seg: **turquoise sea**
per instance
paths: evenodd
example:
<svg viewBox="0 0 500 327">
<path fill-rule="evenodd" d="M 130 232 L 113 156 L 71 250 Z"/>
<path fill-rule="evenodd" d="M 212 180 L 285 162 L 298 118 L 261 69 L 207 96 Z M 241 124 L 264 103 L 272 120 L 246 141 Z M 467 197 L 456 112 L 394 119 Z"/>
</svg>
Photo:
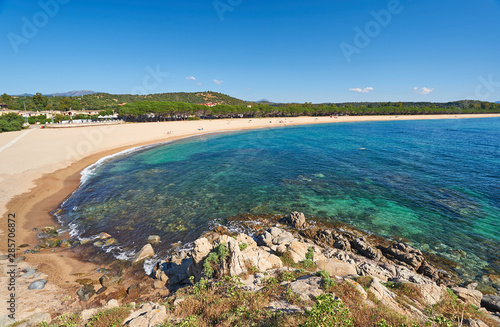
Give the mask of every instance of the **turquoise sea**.
<svg viewBox="0 0 500 327">
<path fill-rule="evenodd" d="M 295 210 L 304 212 L 308 217 L 329 221 L 339 221 L 384 237 L 403 237 L 417 248 L 452 260 L 460 264 L 456 271 L 467 279 L 478 279 L 485 274 L 500 274 L 500 118 L 344 123 L 265 129 L 200 136 L 142 149 L 104 160 L 86 170 L 82 184 L 61 206 L 60 220 L 72 227 L 74 237 L 91 237 L 105 230 L 119 241 L 116 245 L 103 249 L 124 258 L 143 246 L 149 234 L 161 235 L 162 243 L 156 250 L 166 255 L 172 243 L 188 244 L 211 226 L 225 223 L 226 218 L 243 213 L 262 214 L 285 214 Z"/>
</svg>

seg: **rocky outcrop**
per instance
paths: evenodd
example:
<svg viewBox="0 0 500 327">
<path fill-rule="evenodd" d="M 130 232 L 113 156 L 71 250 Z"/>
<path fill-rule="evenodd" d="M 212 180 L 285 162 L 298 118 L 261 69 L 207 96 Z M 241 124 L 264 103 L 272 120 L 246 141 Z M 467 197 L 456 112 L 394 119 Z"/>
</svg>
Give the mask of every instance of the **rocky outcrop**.
<svg viewBox="0 0 500 327">
<path fill-rule="evenodd" d="M 405 244 L 400 242 L 401 243 L 395 243 L 386 248 L 385 253 L 386 257 L 401 264 L 405 264 L 411 267 L 417 271 L 425 260 L 422 254 L 422 252 L 409 246 Z"/>
<path fill-rule="evenodd" d="M 309 301 L 314 299 L 320 295 L 324 293 L 321 287 L 321 277 L 313 276 L 304 276 L 289 284 L 290 290 L 298 296 L 301 300 L 305 301 Z"/>
<path fill-rule="evenodd" d="M 369 244 L 365 239 L 361 237 L 362 238 L 357 238 L 352 242 L 351 243 L 352 248 L 356 249 L 360 254 L 366 257 L 375 261 L 379 261 L 382 257 L 382 255 L 381 251 L 369 245 Z"/>
<path fill-rule="evenodd" d="M 168 318 L 167 311 L 165 306 L 154 303 L 149 302 L 144 304 L 140 306 L 139 310 L 132 312 L 125 320 L 122 326 L 135 327 L 151 327 L 155 326 L 160 325 Z"/>
<path fill-rule="evenodd" d="M 295 228 L 296 229 L 300 229 L 304 228 L 308 225 L 306 221 L 305 215 L 302 213 L 294 211 L 290 213 L 288 217 L 286 217 L 283 219 L 285 223 Z"/>
<path fill-rule="evenodd" d="M 396 296 L 393 292 L 388 289 L 383 285 L 380 282 L 376 277 L 372 281 L 368 290 L 370 292 L 384 305 L 393 309 L 397 311 L 399 311 L 399 307 L 396 301 L 395 300 Z"/>
<path fill-rule="evenodd" d="M 381 280 L 381 281 L 386 282 L 390 279 L 394 278 L 395 277 L 394 273 L 380 266 L 367 262 L 363 262 L 357 266 L 356 269 L 358 274 L 362 276 L 370 276 L 375 277 Z"/>
<path fill-rule="evenodd" d="M 462 287 L 452 287 L 451 290 L 456 294 L 459 299 L 468 304 L 471 304 L 477 307 L 480 307 L 483 296 L 481 292 L 476 290 L 472 290 Z"/>
<path fill-rule="evenodd" d="M 315 262 L 319 270 L 324 270 L 332 276 L 338 276 L 342 277 L 351 276 L 356 276 L 357 272 L 356 268 L 351 264 L 335 259 L 328 259 L 324 260 L 319 260 Z"/>
</svg>

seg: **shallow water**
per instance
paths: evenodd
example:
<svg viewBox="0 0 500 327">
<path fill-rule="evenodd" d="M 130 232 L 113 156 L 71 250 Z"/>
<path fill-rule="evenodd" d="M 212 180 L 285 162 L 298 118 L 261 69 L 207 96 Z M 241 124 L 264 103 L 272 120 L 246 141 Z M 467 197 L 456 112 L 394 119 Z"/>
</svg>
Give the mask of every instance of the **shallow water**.
<svg viewBox="0 0 500 327">
<path fill-rule="evenodd" d="M 162 238 L 161 253 L 167 253 L 169 244 L 180 242 L 187 244 L 216 223 L 224 224 L 226 218 L 242 213 L 263 214 L 285 214 L 295 209 L 317 219 L 340 221 L 385 237 L 399 236 L 408 239 L 413 246 L 461 263 L 457 271 L 467 279 L 475 279 L 486 273 L 500 274 L 500 118 L 475 119 L 349 123 L 277 128 L 196 137 L 146 149 L 108 160 L 93 169 L 81 187 L 61 206 L 60 220 L 72 226 L 80 237 L 89 237 L 105 230 L 118 240 L 118 245 L 105 249 L 116 254 L 131 254 L 143 245 L 149 234 L 159 234 Z"/>
</svg>

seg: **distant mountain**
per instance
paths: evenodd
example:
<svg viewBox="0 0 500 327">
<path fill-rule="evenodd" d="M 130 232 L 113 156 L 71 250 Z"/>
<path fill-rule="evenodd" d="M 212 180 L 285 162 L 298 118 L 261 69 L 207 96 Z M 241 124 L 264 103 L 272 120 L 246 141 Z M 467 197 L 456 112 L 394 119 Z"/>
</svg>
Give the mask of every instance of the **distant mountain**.
<svg viewBox="0 0 500 327">
<path fill-rule="evenodd" d="M 54 97 L 71 97 L 89 95 L 93 94 L 97 94 L 98 92 L 87 90 L 82 90 L 76 91 L 72 91 L 61 93 L 43 94 L 43 96 Z M 34 94 L 24 93 L 16 96 L 21 97 L 30 97 L 34 96 Z"/>
<path fill-rule="evenodd" d="M 500 101 L 496 101 L 495 103 L 500 104 Z"/>
<path fill-rule="evenodd" d="M 87 90 L 80 90 L 78 91 L 71 91 L 63 93 L 56 93 L 50 94 L 47 96 L 66 97 L 82 96 L 85 95 L 94 94 L 98 93 L 98 92 Z"/>
<path fill-rule="evenodd" d="M 266 99 L 262 99 L 254 102 L 259 103 L 269 103 L 267 104 L 274 103 Z"/>
</svg>

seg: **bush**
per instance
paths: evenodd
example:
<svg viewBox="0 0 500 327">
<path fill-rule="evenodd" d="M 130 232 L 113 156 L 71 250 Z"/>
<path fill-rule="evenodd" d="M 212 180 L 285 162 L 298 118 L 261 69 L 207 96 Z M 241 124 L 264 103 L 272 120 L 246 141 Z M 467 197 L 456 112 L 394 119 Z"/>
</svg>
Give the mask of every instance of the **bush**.
<svg viewBox="0 0 500 327">
<path fill-rule="evenodd" d="M 344 306 L 343 302 L 339 299 L 335 299 L 334 295 L 330 294 L 321 294 L 316 300 L 314 307 L 306 312 L 307 319 L 305 323 L 300 325 L 302 327 L 329 327 L 354 326 L 353 320 L 350 316 L 348 308 Z"/>
</svg>

